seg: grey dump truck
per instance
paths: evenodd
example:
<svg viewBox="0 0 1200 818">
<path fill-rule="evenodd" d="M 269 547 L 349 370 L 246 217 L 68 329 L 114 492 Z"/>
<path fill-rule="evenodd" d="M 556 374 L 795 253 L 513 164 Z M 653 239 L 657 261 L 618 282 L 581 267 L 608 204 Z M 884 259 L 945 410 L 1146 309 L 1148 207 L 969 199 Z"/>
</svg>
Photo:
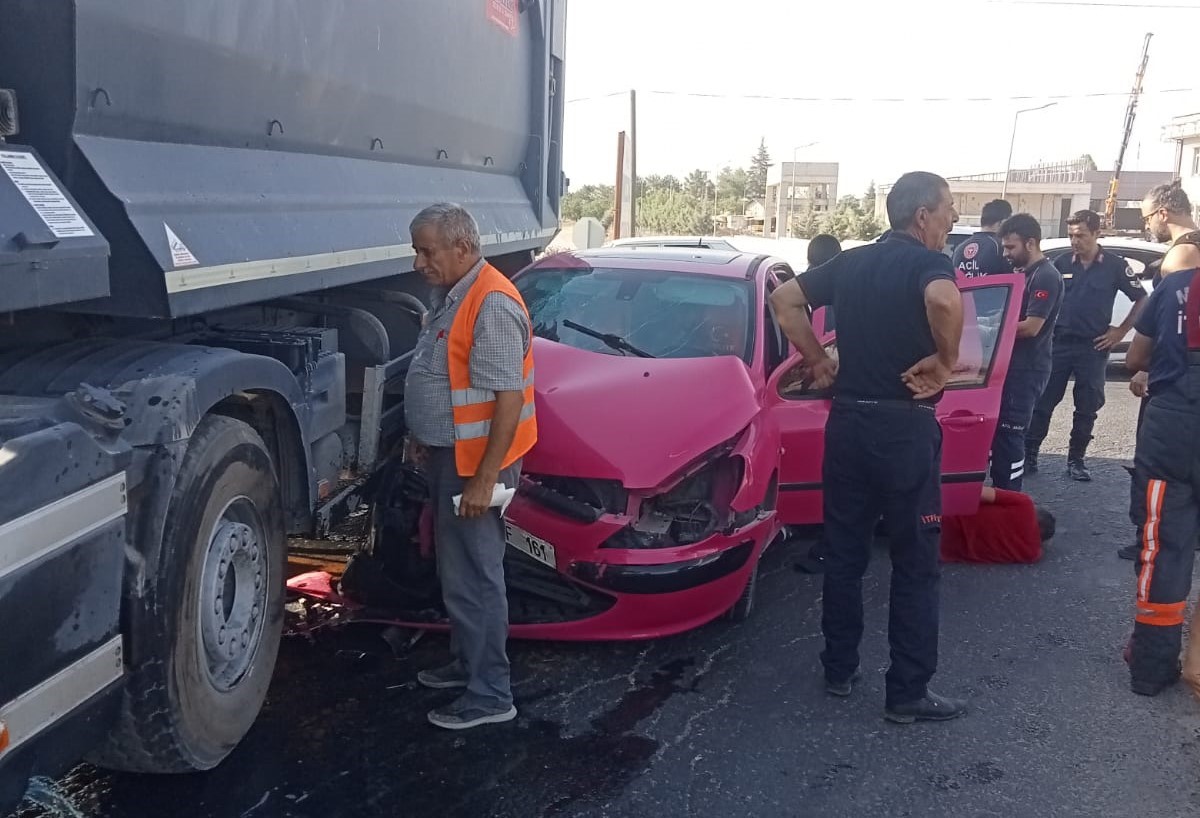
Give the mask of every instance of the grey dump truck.
<svg viewBox="0 0 1200 818">
<path fill-rule="evenodd" d="M 0 813 L 19 799 L 30 775 L 55 775 L 82 758 L 125 771 L 182 772 L 213 768 L 239 743 L 264 702 L 282 632 L 287 538 L 326 530 L 366 478 L 396 451 L 403 434 L 403 376 L 424 308 L 425 285 L 413 271 L 408 222 L 424 205 L 446 200 L 466 204 L 480 224 L 486 257 L 511 275 L 548 244 L 559 224 L 566 0 L 0 0 L 0 403 Z"/>
</svg>

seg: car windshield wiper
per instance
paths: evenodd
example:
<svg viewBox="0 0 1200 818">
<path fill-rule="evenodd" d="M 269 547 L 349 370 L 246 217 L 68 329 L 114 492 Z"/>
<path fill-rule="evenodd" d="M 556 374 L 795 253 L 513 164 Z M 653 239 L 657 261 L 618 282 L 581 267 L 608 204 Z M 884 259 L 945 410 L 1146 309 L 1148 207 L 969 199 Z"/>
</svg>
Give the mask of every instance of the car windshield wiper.
<svg viewBox="0 0 1200 818">
<path fill-rule="evenodd" d="M 631 353 L 641 358 L 654 358 L 657 357 L 633 345 L 620 336 L 614 334 L 604 333 L 579 324 L 568 319 L 562 321 L 563 326 L 599 340 L 615 350 Z"/>
</svg>

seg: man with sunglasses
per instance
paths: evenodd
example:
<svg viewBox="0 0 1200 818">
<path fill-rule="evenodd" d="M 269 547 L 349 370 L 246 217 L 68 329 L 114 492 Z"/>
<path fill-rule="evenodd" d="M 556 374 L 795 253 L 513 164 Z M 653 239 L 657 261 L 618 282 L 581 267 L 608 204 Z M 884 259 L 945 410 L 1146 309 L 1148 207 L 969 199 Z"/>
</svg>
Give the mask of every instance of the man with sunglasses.
<svg viewBox="0 0 1200 818">
<path fill-rule="evenodd" d="M 1163 277 L 1136 325 L 1136 333 L 1125 360 L 1130 371 L 1147 371 L 1149 395 L 1137 441 L 1133 493 L 1143 511 L 1134 519 L 1140 530 L 1141 549 L 1137 556 L 1136 611 L 1134 630 L 1127 654 L 1133 692 L 1153 697 L 1179 679 L 1183 622 L 1190 591 L 1200 508 L 1200 239 L 1187 196 L 1178 181 L 1154 188 L 1142 202 L 1142 215 L 1147 229 L 1155 239 L 1173 241 L 1162 265 Z M 1192 689 L 1200 693 L 1200 638 L 1193 638 L 1182 671 Z"/>
<path fill-rule="evenodd" d="M 1176 181 L 1154 187 L 1141 203 L 1141 211 L 1145 230 L 1152 240 L 1173 244 L 1165 256 L 1155 264 L 1157 268 L 1151 280 L 1156 291 L 1165 276 L 1175 272 L 1200 266 L 1200 231 L 1192 217 L 1192 206 L 1180 182 Z M 1142 529 L 1146 515 L 1144 483 L 1139 483 L 1136 470 L 1129 470 L 1132 478 L 1130 516 L 1136 530 L 1135 543 L 1118 549 L 1117 554 L 1121 559 L 1136 560 L 1142 549 Z M 1149 373 L 1143 370 L 1133 375 L 1130 384 L 1130 391 L 1141 400 L 1137 423 L 1139 433 L 1149 399 Z"/>
</svg>

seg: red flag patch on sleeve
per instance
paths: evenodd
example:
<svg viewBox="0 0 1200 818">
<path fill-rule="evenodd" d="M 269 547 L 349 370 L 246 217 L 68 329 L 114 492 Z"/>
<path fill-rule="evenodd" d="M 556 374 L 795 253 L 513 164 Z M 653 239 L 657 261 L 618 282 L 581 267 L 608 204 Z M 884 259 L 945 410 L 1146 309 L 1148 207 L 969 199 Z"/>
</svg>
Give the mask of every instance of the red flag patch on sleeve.
<svg viewBox="0 0 1200 818">
<path fill-rule="evenodd" d="M 1045 290 L 1035 290 L 1034 295 L 1035 299 L 1042 300 L 1048 299 L 1049 295 L 1049 292 Z"/>
</svg>

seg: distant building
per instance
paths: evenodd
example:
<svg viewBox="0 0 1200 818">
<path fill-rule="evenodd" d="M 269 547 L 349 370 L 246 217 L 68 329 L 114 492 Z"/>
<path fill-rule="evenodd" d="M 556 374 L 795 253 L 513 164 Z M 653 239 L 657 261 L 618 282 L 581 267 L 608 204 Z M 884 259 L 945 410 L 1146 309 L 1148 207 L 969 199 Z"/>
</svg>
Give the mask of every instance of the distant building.
<svg viewBox="0 0 1200 818">
<path fill-rule="evenodd" d="M 836 205 L 838 194 L 839 162 L 779 162 L 769 167 L 763 207 L 764 213 L 763 236 L 779 238 L 788 236 L 787 225 L 789 214 L 793 229 L 808 212 L 823 213 L 829 211 Z"/>
<path fill-rule="evenodd" d="M 1067 230 L 1066 221 L 1073 212 L 1087 208 L 1103 214 L 1111 176 L 1109 172 L 1094 169 L 1087 159 L 1043 164 L 1030 168 L 1012 170 L 1009 174 L 1005 198 L 1011 203 L 1015 212 L 1026 212 L 1038 219 L 1045 237 L 1065 237 Z M 959 214 L 959 225 L 978 228 L 983 205 L 1000 197 L 1004 189 L 1005 171 L 948 178 Z M 1140 200 L 1150 188 L 1171 177 L 1169 172 L 1134 171 L 1122 173 L 1115 216 L 1116 230 L 1123 232 L 1141 232 Z M 886 197 L 891 185 L 877 188 L 876 217 L 886 224 Z"/>
<path fill-rule="evenodd" d="M 1200 113 L 1193 113 L 1174 117 L 1163 129 L 1163 140 L 1176 143 L 1175 176 L 1181 179 L 1183 188 L 1192 202 L 1195 218 L 1200 218 Z"/>
<path fill-rule="evenodd" d="M 720 234 L 746 234 L 762 236 L 766 213 L 764 203 L 758 199 L 750 201 L 746 206 L 743 214 L 721 214 L 716 216 L 714 220 L 714 229 Z"/>
</svg>

